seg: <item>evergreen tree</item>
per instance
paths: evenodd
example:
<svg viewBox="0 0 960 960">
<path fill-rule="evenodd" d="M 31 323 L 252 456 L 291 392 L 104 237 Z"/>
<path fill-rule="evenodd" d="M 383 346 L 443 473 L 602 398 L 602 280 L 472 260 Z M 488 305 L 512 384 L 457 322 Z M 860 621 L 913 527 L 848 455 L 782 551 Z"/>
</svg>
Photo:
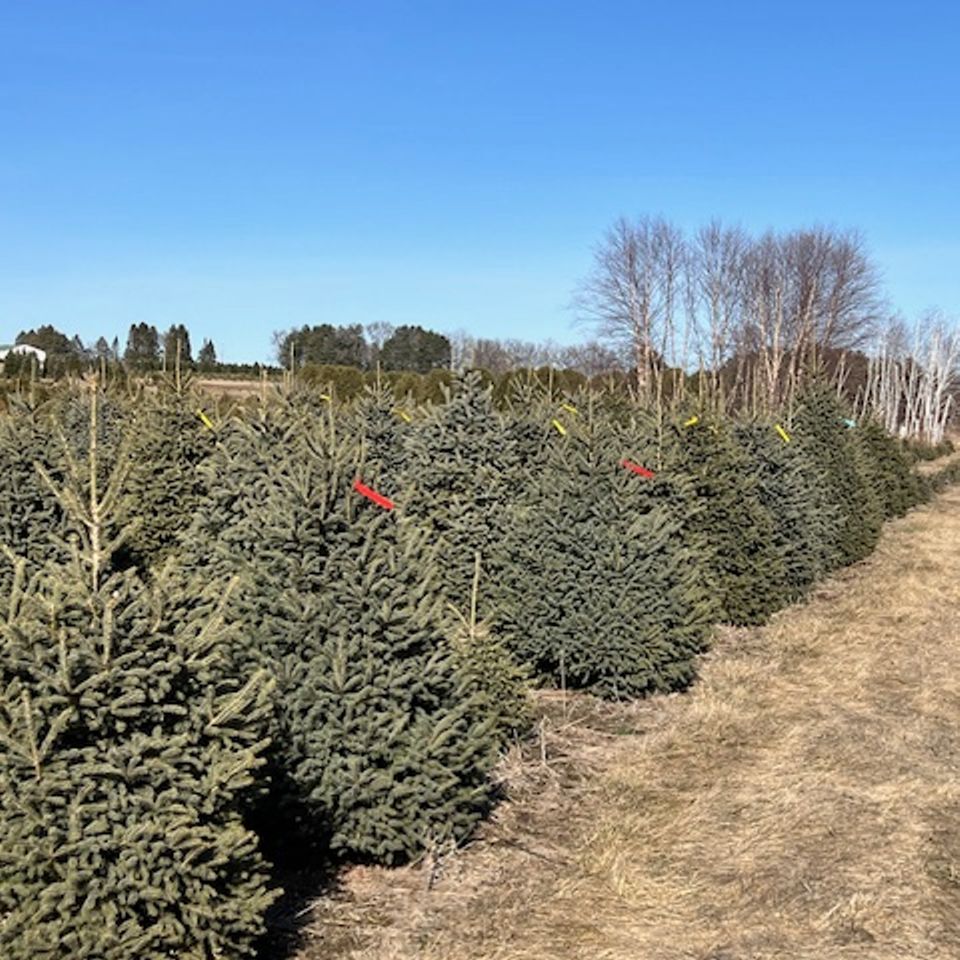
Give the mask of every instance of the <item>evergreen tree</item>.
<svg viewBox="0 0 960 960">
<path fill-rule="evenodd" d="M 684 687 L 694 675 L 694 657 L 703 647 L 714 608 L 705 590 L 697 552 L 683 542 L 683 524 L 664 488 L 685 482 L 680 478 L 640 476 L 620 465 L 625 437 L 605 418 L 587 407 L 548 453 L 538 484 L 511 513 L 505 551 L 512 559 L 501 574 L 505 599 L 502 620 L 510 644 L 520 660 L 549 682 L 584 688 L 604 696 L 622 698 Z M 641 463 L 656 458 L 652 438 L 635 439 L 630 451 Z"/>
<path fill-rule="evenodd" d="M 479 552 L 486 575 L 480 587 L 478 614 L 482 620 L 495 620 L 499 553 L 506 531 L 508 506 L 517 492 L 510 487 L 506 466 L 514 457 L 504 420 L 494 408 L 491 388 L 483 385 L 480 375 L 472 372 L 459 377 L 450 390 L 445 391 L 446 402 L 436 406 L 407 435 L 407 469 L 410 480 L 410 494 L 404 512 L 430 532 L 431 538 L 440 544 L 442 562 L 439 585 L 446 601 L 463 613 L 470 603 L 476 556 Z"/>
<path fill-rule="evenodd" d="M 908 457 L 896 440 L 875 420 L 867 419 L 859 422 L 851 432 L 865 459 L 869 482 L 875 496 L 879 502 L 885 519 L 901 516 L 924 499 L 923 486 Z"/>
<path fill-rule="evenodd" d="M 53 439 L 50 422 L 50 406 L 37 403 L 26 397 L 8 397 L 9 413 L 0 419 L 0 546 L 26 560 L 30 574 L 40 567 L 56 550 L 56 544 L 66 531 L 66 521 L 61 506 L 37 469 L 38 465 L 53 469 L 50 458 Z M 0 608 L 4 608 L 12 584 L 13 568 L 8 556 L 0 553 Z"/>
<path fill-rule="evenodd" d="M 151 590 L 131 570 L 109 574 L 111 550 L 122 538 L 110 520 L 122 493 L 123 464 L 100 492 L 95 406 L 83 487 L 69 463 L 59 472 L 67 479 L 57 495 L 77 534 L 59 552 L 68 555 L 31 575 L 20 558 L 0 631 L 0 950 L 10 960 L 69 957 L 103 960 L 169 956 L 199 959 L 248 956 L 263 928 L 263 914 L 274 896 L 267 888 L 267 869 L 239 812 L 263 748 L 258 735 L 269 689 L 264 678 L 253 676 L 241 683 L 223 669 L 222 651 L 228 646 L 217 595 L 171 571 Z"/>
<path fill-rule="evenodd" d="M 155 327 L 144 322 L 130 326 L 124 358 L 125 363 L 136 370 L 155 370 L 159 364 L 160 350 L 159 336 Z"/>
<path fill-rule="evenodd" d="M 667 464 L 692 478 L 699 508 L 688 516 L 686 526 L 706 547 L 707 580 L 716 592 L 722 621 L 739 625 L 762 623 L 782 601 L 786 575 L 782 559 L 773 545 L 774 525 L 770 514 L 761 502 L 757 466 L 733 437 L 725 424 L 700 415 L 695 425 L 671 427 L 668 435 Z"/>
<path fill-rule="evenodd" d="M 75 343 L 65 334 L 50 325 L 43 325 L 34 330 L 21 331 L 16 338 L 16 344 L 28 344 L 44 351 L 50 357 L 66 357 L 72 355 L 75 349 Z"/>
<path fill-rule="evenodd" d="M 391 497 L 399 496 L 408 480 L 405 471 L 407 463 L 407 437 L 412 429 L 412 412 L 397 402 L 391 389 L 383 383 L 377 382 L 364 388 L 363 392 L 347 411 L 343 428 L 355 437 L 360 447 L 361 460 L 358 466 L 364 478 L 381 492 Z"/>
<path fill-rule="evenodd" d="M 165 367 L 169 370 L 173 369 L 179 358 L 179 363 L 184 367 L 189 367 L 193 361 L 189 330 L 182 324 L 171 325 L 164 335 L 162 349 Z"/>
<path fill-rule="evenodd" d="M 209 372 L 215 369 L 217 365 L 217 356 L 214 342 L 205 338 L 198 354 L 198 359 L 199 369 L 203 372 Z"/>
<path fill-rule="evenodd" d="M 129 512 L 136 525 L 127 541 L 124 552 L 125 561 L 134 564 L 143 574 L 173 552 L 191 525 L 196 513 L 203 508 L 206 487 L 199 468 L 211 454 L 217 441 L 216 431 L 206 424 L 211 422 L 203 409 L 204 399 L 189 392 L 177 391 L 168 385 L 161 385 L 157 391 L 139 397 L 129 410 L 130 448 L 133 466 L 126 488 L 129 494 Z"/>
<path fill-rule="evenodd" d="M 286 812 L 283 823 L 343 854 L 392 862 L 414 854 L 432 840 L 463 835 L 487 807 L 492 793 L 488 777 L 498 746 L 496 722 L 463 673 L 443 627 L 436 578 L 441 564 L 427 532 L 352 490 L 360 453 L 354 440 L 340 435 L 336 416 L 317 416 L 305 398 L 295 396 L 226 431 L 207 470 L 218 480 L 192 535 L 198 563 L 213 577 L 241 576 L 241 593 L 231 618 L 244 633 L 249 658 L 267 665 L 279 683 L 275 718 L 276 746 L 272 756 L 276 800 Z"/>
<path fill-rule="evenodd" d="M 517 664 L 490 623 L 480 617 L 477 607 L 482 585 L 487 588 L 486 577 L 481 575 L 483 558 L 476 553 L 468 593 L 460 604 L 448 604 L 441 614 L 446 626 L 445 632 L 452 645 L 458 672 L 473 695 L 483 702 L 482 710 L 493 718 L 498 741 L 503 742 L 527 727 L 529 716 L 525 673 Z M 409 411 L 395 405 L 392 392 L 382 385 L 370 387 L 352 409 L 347 428 L 361 444 L 360 473 L 381 492 L 391 497 L 402 497 L 405 505 L 415 503 L 419 494 L 415 479 L 404 471 L 409 465 L 407 438 L 416 430 Z M 515 450 L 507 430 L 506 450 Z M 415 517 L 420 516 L 420 511 L 416 508 L 406 511 Z"/>
<path fill-rule="evenodd" d="M 451 357 L 451 345 L 446 337 L 433 331 L 426 330 L 418 326 L 400 326 L 394 330 L 379 349 L 378 358 L 385 370 L 406 370 L 424 374 L 435 368 L 449 368 Z"/>
<path fill-rule="evenodd" d="M 294 365 L 297 369 L 305 364 L 338 365 L 360 368 L 364 366 L 367 354 L 367 347 L 362 326 L 358 324 L 341 326 L 322 324 L 314 326 L 275 332 L 274 339 L 277 359 L 282 366 L 289 366 L 292 356 Z"/>
<path fill-rule="evenodd" d="M 783 603 L 792 602 L 804 595 L 812 584 L 829 570 L 830 563 L 828 545 L 832 529 L 836 522 L 835 512 L 821 497 L 819 491 L 820 478 L 805 457 L 799 455 L 792 439 L 787 443 L 775 432 L 775 426 L 763 421 L 737 424 L 735 429 L 736 439 L 747 452 L 757 471 L 759 500 L 773 520 L 773 545 L 784 566 L 784 592 L 781 598 Z"/>
<path fill-rule="evenodd" d="M 289 690 L 287 767 L 309 810 L 321 813 L 328 828 L 331 849 L 392 863 L 419 851 L 432 842 L 466 837 L 492 800 L 489 776 L 498 748 L 493 720 L 482 712 L 483 703 L 470 697 L 440 625 L 435 586 L 428 571 L 437 567 L 423 532 L 401 523 L 371 504 L 356 503 L 353 521 L 343 529 L 331 553 L 325 590 L 288 598 L 308 617 L 309 628 L 296 636 L 297 655 L 288 659 Z"/>
<path fill-rule="evenodd" d="M 817 385 L 810 388 L 803 396 L 793 422 L 792 434 L 798 450 L 819 478 L 818 491 L 825 514 L 834 518 L 836 522 L 828 538 L 827 549 L 831 567 L 850 564 L 866 557 L 873 549 L 878 539 L 883 515 L 882 506 L 870 482 L 866 456 L 845 424 L 849 414 L 829 388 Z"/>
</svg>

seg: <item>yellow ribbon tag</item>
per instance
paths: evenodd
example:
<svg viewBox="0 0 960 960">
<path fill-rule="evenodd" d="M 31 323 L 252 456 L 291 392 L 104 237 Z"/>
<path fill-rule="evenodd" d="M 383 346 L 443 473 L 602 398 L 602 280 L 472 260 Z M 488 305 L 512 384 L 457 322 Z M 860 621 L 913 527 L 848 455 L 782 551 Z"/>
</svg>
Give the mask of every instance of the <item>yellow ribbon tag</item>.
<svg viewBox="0 0 960 960">
<path fill-rule="evenodd" d="M 199 409 L 196 411 L 198 416 L 206 427 L 212 431 L 216 430 L 215 429 L 214 425 L 211 421 L 207 416 L 203 410 Z"/>
<path fill-rule="evenodd" d="M 685 427 L 691 427 L 697 425 L 699 422 L 699 418 L 696 414 L 682 424 Z"/>
<path fill-rule="evenodd" d="M 553 419 L 551 422 L 555 429 L 563 436 L 567 435 L 567 430 L 559 420 Z"/>
<path fill-rule="evenodd" d="M 326 402 L 332 402 L 332 399 L 330 395 L 326 394 L 320 394 L 319 399 Z"/>
<path fill-rule="evenodd" d="M 791 438 L 789 435 L 780 424 L 776 424 L 775 427 L 776 431 L 784 442 L 787 443 L 791 442 Z"/>
<path fill-rule="evenodd" d="M 412 418 L 409 413 L 402 409 L 397 409 L 393 412 L 407 423 L 411 422 Z"/>
<path fill-rule="evenodd" d="M 578 411 L 572 404 L 566 403 L 561 404 L 561 409 L 566 411 L 574 415 L 576 415 Z"/>
</svg>

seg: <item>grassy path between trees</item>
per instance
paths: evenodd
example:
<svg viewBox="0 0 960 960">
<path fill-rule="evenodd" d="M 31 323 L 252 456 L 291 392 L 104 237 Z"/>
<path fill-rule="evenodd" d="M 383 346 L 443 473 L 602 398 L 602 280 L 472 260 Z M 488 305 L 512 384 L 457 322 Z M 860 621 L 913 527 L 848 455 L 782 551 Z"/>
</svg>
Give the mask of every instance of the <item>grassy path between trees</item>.
<svg viewBox="0 0 960 960">
<path fill-rule="evenodd" d="M 954 958 L 960 955 L 960 488 L 887 527 L 873 557 L 823 584 L 807 603 L 780 612 L 766 628 L 721 631 L 693 691 L 627 706 L 609 706 L 587 698 L 544 697 L 541 743 L 503 764 L 510 797 L 477 841 L 459 852 L 399 871 L 355 867 L 308 915 L 299 960 L 338 957 L 359 960 L 487 960 L 567 958 L 602 960 L 742 960 L 746 958 Z"/>
</svg>

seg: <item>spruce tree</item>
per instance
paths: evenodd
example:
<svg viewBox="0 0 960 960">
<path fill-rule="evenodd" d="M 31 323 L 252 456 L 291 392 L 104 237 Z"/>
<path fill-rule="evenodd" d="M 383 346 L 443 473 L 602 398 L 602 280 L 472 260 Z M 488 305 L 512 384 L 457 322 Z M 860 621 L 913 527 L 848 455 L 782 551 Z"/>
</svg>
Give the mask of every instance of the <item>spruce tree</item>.
<svg viewBox="0 0 960 960">
<path fill-rule="evenodd" d="M 491 387 L 483 385 L 480 375 L 474 371 L 460 377 L 446 394 L 446 403 L 434 406 L 407 436 L 407 472 L 411 486 L 405 513 L 430 532 L 431 538 L 440 544 L 442 561 L 438 583 L 446 601 L 463 612 L 470 601 L 476 554 L 480 554 L 487 575 L 482 583 L 478 600 L 478 615 L 487 621 L 496 615 L 497 557 L 506 532 L 506 511 L 517 491 L 511 488 L 506 468 L 514 456 L 503 419 L 494 406 Z"/>
<path fill-rule="evenodd" d="M 187 390 L 178 390 L 168 383 L 162 383 L 156 391 L 139 397 L 128 408 L 128 428 L 133 466 L 127 487 L 129 494 L 129 508 L 138 525 L 127 543 L 126 560 L 145 573 L 160 563 L 175 551 L 205 499 L 206 490 L 199 468 L 211 454 L 217 441 L 216 426 L 205 411 L 206 399 Z"/>
<path fill-rule="evenodd" d="M 518 658 L 548 682 L 586 689 L 606 697 L 623 698 L 684 687 L 693 677 L 695 655 L 703 648 L 712 608 L 703 589 L 697 554 L 682 543 L 683 522 L 656 487 L 670 481 L 639 476 L 622 465 L 623 438 L 596 410 L 587 405 L 549 452 L 537 486 L 511 514 L 505 550 L 513 560 L 504 566 L 502 589 L 506 598 L 501 623 Z M 655 456 L 652 441 L 644 456 L 634 453 L 645 460 Z"/>
<path fill-rule="evenodd" d="M 914 470 L 909 458 L 898 443 L 879 423 L 872 419 L 864 419 L 850 429 L 855 442 L 862 452 L 866 465 L 869 483 L 881 507 L 885 519 L 901 516 L 924 499 L 922 482 Z"/>
<path fill-rule="evenodd" d="M 230 642 L 223 629 L 219 596 L 171 571 L 151 589 L 131 570 L 111 572 L 111 552 L 123 538 L 113 523 L 123 492 L 123 464 L 99 487 L 96 410 L 93 404 L 84 485 L 70 465 L 56 494 L 72 525 L 73 535 L 61 544 L 61 555 L 31 575 L 24 559 L 15 559 L 16 574 L 0 628 L 0 953 L 11 960 L 69 957 L 110 960 L 133 957 L 236 958 L 251 954 L 273 895 L 267 888 L 267 869 L 239 812 L 264 748 L 258 733 L 268 691 L 265 678 L 254 675 L 242 682 L 223 669 L 222 651 Z"/>
<path fill-rule="evenodd" d="M 718 598 L 721 621 L 741 625 L 761 623 L 781 604 L 786 576 L 782 559 L 773 543 L 774 525 L 771 515 L 761 501 L 757 465 L 733 437 L 727 423 L 700 413 L 696 423 L 689 424 L 681 417 L 668 429 L 665 459 L 668 467 L 689 475 L 699 507 L 690 513 L 685 527 L 706 546 L 707 580 Z"/>
<path fill-rule="evenodd" d="M 440 552 L 436 586 L 439 594 L 445 634 L 453 643 L 460 673 L 491 715 L 500 743 L 527 727 L 526 675 L 507 648 L 499 627 L 502 604 L 501 587 L 505 564 L 504 545 L 512 505 L 521 498 L 529 464 L 526 459 L 543 427 L 529 431 L 529 424 L 502 416 L 494 407 L 492 390 L 476 372 L 460 377 L 449 391 L 445 389 L 446 402 L 435 407 L 404 432 L 406 478 L 404 514 L 435 542 Z"/>
<path fill-rule="evenodd" d="M 37 469 L 38 464 L 53 470 L 50 457 L 53 440 L 49 405 L 38 404 L 25 397 L 8 397 L 9 411 L 0 418 L 0 545 L 27 561 L 29 572 L 34 571 L 57 550 L 58 537 L 65 533 L 65 517 L 61 506 Z M 0 553 L 0 605 L 4 605 L 12 584 L 13 566 L 6 554 Z"/>
<path fill-rule="evenodd" d="M 338 853 L 367 856 L 382 862 L 397 862 L 438 841 L 466 837 L 491 800 L 489 775 L 498 747 L 493 719 L 482 711 L 483 702 L 469 696 L 441 626 L 435 583 L 429 572 L 438 568 L 424 531 L 400 522 L 371 503 L 354 502 L 348 506 L 353 515 L 333 543 L 321 589 L 301 595 L 303 629 L 296 632 L 297 655 L 287 658 L 287 768 L 309 811 L 321 815 L 328 829 L 327 843 Z"/>
<path fill-rule="evenodd" d="M 784 573 L 782 604 L 792 602 L 803 596 L 814 582 L 829 570 L 828 542 L 837 518 L 829 505 L 824 503 L 818 489 L 821 481 L 809 462 L 797 452 L 796 445 L 788 432 L 786 441 L 776 432 L 774 424 L 761 421 L 737 424 L 735 431 L 736 439 L 748 454 L 757 471 L 758 493 L 761 505 L 769 512 L 773 522 L 773 547 L 783 563 Z"/>
<path fill-rule="evenodd" d="M 364 497 L 353 488 L 363 461 L 356 438 L 340 435 L 337 416 L 317 416 L 296 397 L 262 408 L 259 414 L 227 432 L 206 470 L 218 481 L 194 531 L 196 561 L 217 578 L 239 575 L 242 587 L 231 616 L 247 639 L 249 658 L 268 667 L 276 680 L 275 747 L 271 755 L 275 801 L 285 811 L 283 823 L 300 837 L 323 843 L 336 854 L 394 862 L 412 855 L 434 840 L 462 836 L 484 812 L 492 794 L 488 775 L 498 748 L 496 721 L 462 672 L 444 627 L 436 579 L 441 563 L 426 531 Z"/>
<path fill-rule="evenodd" d="M 878 539 L 883 518 L 882 505 L 870 481 L 867 456 L 845 424 L 849 414 L 836 397 L 836 393 L 823 385 L 814 385 L 803 394 L 793 422 L 792 435 L 798 451 L 819 478 L 818 490 L 825 514 L 836 521 L 829 533 L 827 551 L 831 567 L 848 565 L 866 557 L 873 549 Z"/>
<path fill-rule="evenodd" d="M 408 480 L 405 471 L 407 461 L 406 438 L 412 429 L 413 412 L 397 402 L 392 390 L 381 381 L 366 386 L 363 393 L 348 409 L 344 418 L 344 429 L 360 443 L 362 458 L 361 468 L 363 475 L 374 487 L 390 497 L 400 496 Z"/>
</svg>

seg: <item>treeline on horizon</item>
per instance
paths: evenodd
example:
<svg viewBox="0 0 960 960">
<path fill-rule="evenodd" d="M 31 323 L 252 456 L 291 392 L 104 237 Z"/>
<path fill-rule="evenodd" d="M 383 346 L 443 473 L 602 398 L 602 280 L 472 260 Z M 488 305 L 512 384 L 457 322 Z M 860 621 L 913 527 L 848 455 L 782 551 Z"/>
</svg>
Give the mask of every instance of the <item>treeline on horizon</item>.
<svg viewBox="0 0 960 960">
<path fill-rule="evenodd" d="M 393 327 L 388 324 L 305 326 L 273 334 L 277 364 L 220 364 L 213 341 L 205 338 L 194 356 L 190 332 L 183 324 L 173 325 L 162 335 L 150 324 L 131 325 L 125 349 L 101 336 L 92 346 L 85 346 L 78 336 L 71 338 L 49 325 L 19 333 L 15 343 L 32 345 L 47 352 L 45 379 L 54 380 L 98 370 L 104 365 L 117 376 L 151 376 L 180 369 L 210 376 L 278 378 L 283 372 L 346 401 L 353 399 L 381 380 L 405 403 L 441 403 L 456 371 L 475 370 L 492 389 L 496 403 L 505 403 L 518 383 L 534 380 L 557 397 L 588 387 L 637 396 L 642 381 L 638 371 L 622 361 L 622 353 L 597 341 L 562 347 L 553 343 L 473 337 L 463 332 L 448 336 L 416 326 Z M 746 364 L 762 362 L 756 352 L 728 357 L 716 372 L 669 367 L 656 352 L 652 358 L 666 403 L 678 395 L 694 396 L 726 386 L 729 393 Z M 817 373 L 838 385 L 840 394 L 851 404 L 867 389 L 872 358 L 862 350 L 821 345 L 817 355 Z M 31 355 L 10 353 L 3 364 L 6 378 L 21 382 L 36 373 Z"/>
<path fill-rule="evenodd" d="M 406 403 L 442 403 L 458 369 L 477 371 L 498 405 L 506 403 L 518 384 L 533 381 L 558 398 L 586 387 L 636 396 L 639 379 L 636 371 L 619 362 L 614 353 L 595 342 L 564 348 L 515 340 L 473 339 L 460 334 L 461 367 L 453 366 L 450 359 L 451 342 L 447 337 L 421 328 L 407 328 L 427 335 L 410 337 L 411 348 L 405 357 L 377 348 L 375 341 L 364 339 L 362 327 L 324 324 L 275 334 L 278 354 L 294 354 L 293 374 L 301 382 L 347 401 L 360 397 L 366 388 L 381 381 Z M 45 378 L 52 381 L 97 370 L 105 363 L 114 376 L 158 376 L 175 371 L 177 337 L 181 342 L 179 367 L 202 375 L 275 378 L 291 369 L 275 365 L 217 363 L 214 345 L 208 339 L 195 358 L 191 350 L 189 332 L 183 325 L 173 326 L 161 337 L 154 328 L 142 323 L 132 327 L 126 350 L 120 351 L 116 338 L 110 345 L 101 337 L 93 347 L 84 347 L 78 337 L 70 338 L 49 326 L 21 333 L 15 342 L 42 348 L 47 354 Z M 863 352 L 824 348 L 818 358 L 820 374 L 833 382 L 842 378 L 841 394 L 852 403 L 867 382 L 869 359 Z M 661 368 L 666 403 L 679 394 L 694 395 L 713 388 L 713 374 Z M 31 355 L 10 353 L 4 362 L 5 377 L 20 384 L 35 374 Z M 737 363 L 728 363 L 721 369 L 721 379 L 732 384 L 738 375 Z M 441 350 L 446 351 L 445 363 L 436 362 Z M 417 341 L 426 342 L 427 350 L 417 350 Z"/>
<path fill-rule="evenodd" d="M 395 326 L 382 323 L 339 325 L 326 323 L 274 332 L 274 363 L 222 363 L 212 340 L 205 338 L 194 356 L 190 331 L 184 324 L 171 325 L 163 334 L 153 325 L 142 323 L 131 325 L 124 348 L 116 336 L 111 342 L 101 335 L 93 344 L 84 344 L 79 336 L 70 337 L 50 324 L 19 332 L 14 344 L 34 346 L 48 355 L 43 375 L 50 379 L 85 373 L 106 363 L 139 374 L 181 368 L 209 374 L 245 374 L 259 377 L 263 371 L 278 376 L 282 371 L 309 372 L 324 367 L 393 373 L 427 374 L 436 370 L 480 369 L 497 376 L 519 369 L 551 368 L 576 371 L 587 377 L 624 372 L 627 366 L 618 351 L 593 341 L 568 346 L 514 339 L 476 338 L 462 331 L 447 335 L 416 325 Z M 11 353 L 4 362 L 7 377 L 29 375 L 34 361 L 28 354 Z"/>
<path fill-rule="evenodd" d="M 463 330 L 444 334 L 416 325 L 319 323 L 274 332 L 272 364 L 221 364 L 212 340 L 206 339 L 194 358 L 189 331 L 180 323 L 161 333 L 146 322 L 131 325 L 125 349 L 101 336 L 91 347 L 49 326 L 21 332 L 16 341 L 46 350 L 48 380 L 109 367 L 125 378 L 172 370 L 235 378 L 294 377 L 327 387 L 345 400 L 357 395 L 365 385 L 383 377 L 399 397 L 438 402 L 451 373 L 479 369 L 502 397 L 517 377 L 533 371 L 548 383 L 560 379 L 565 390 L 595 383 L 628 391 L 641 403 L 682 400 L 692 392 L 697 401 L 720 411 L 770 414 L 792 406 L 809 378 L 826 374 L 859 413 L 873 412 L 891 433 L 939 442 L 956 406 L 960 345 L 956 323 L 935 312 L 910 324 L 892 309 L 882 287 L 880 271 L 859 232 L 822 226 L 755 233 L 715 221 L 689 232 L 660 217 L 618 218 L 596 245 L 591 269 L 575 288 L 572 304 L 592 339 L 575 345 L 477 337 Z M 7 377 L 35 376 L 35 359 L 10 353 L 4 366 Z"/>
</svg>

